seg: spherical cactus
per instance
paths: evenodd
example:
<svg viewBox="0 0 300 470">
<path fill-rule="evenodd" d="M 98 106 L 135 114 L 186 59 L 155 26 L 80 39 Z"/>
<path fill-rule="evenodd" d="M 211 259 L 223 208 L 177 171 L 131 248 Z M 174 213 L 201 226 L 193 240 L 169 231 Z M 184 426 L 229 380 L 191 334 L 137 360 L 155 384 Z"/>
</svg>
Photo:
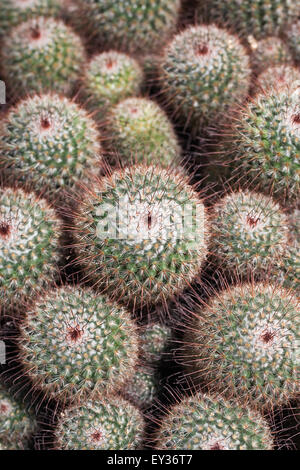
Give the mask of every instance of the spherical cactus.
<svg viewBox="0 0 300 470">
<path fill-rule="evenodd" d="M 272 90 L 279 89 L 283 89 L 296 90 L 300 83 L 300 69 L 291 65 L 276 65 L 278 66 L 269 67 L 263 72 L 259 75 L 257 80 L 256 87 L 259 91 L 263 91 L 268 93 Z"/>
<path fill-rule="evenodd" d="M 272 265 L 281 260 L 285 253 L 289 235 L 288 222 L 287 216 L 282 212 L 281 208 L 268 197 L 257 193 L 240 191 L 228 195 L 215 205 L 211 220 L 211 245 L 210 250 L 217 264 L 227 271 L 243 275 L 260 274 L 265 270 L 266 273 Z"/>
<path fill-rule="evenodd" d="M 77 401 L 83 396 L 92 396 L 99 391 L 108 390 L 118 390 L 133 375 L 138 353 L 138 338 L 135 326 L 128 313 L 125 309 L 110 302 L 104 297 L 97 296 L 90 290 L 68 287 L 63 287 L 46 293 L 43 297 L 39 298 L 29 310 L 20 328 L 19 346 L 20 350 L 20 359 L 25 371 L 33 383 L 48 396 L 68 402 Z"/>
<path fill-rule="evenodd" d="M 288 246 L 286 252 L 285 256 L 274 267 L 272 274 L 272 281 L 283 286 L 288 289 L 292 289 L 295 293 L 299 295 L 300 291 L 300 256 L 299 243 L 297 244 Z"/>
<path fill-rule="evenodd" d="M 157 381 L 155 370 L 146 370 L 141 367 L 137 369 L 132 379 L 123 391 L 123 393 L 127 399 L 131 401 L 135 405 L 140 408 L 146 408 L 151 405 L 158 391 L 158 379 Z"/>
<path fill-rule="evenodd" d="M 78 260 L 84 267 L 87 274 L 98 288 L 110 292 L 114 297 L 134 306 L 140 306 L 164 302 L 184 288 L 197 274 L 206 255 L 207 237 L 207 222 L 205 209 L 202 202 L 180 172 L 165 170 L 158 167 L 140 165 L 116 171 L 104 178 L 88 192 L 75 216 L 74 232 L 78 254 Z"/>
<path fill-rule="evenodd" d="M 39 16 L 54 16 L 59 14 L 61 10 L 61 2 L 58 0 L 0 0 L 0 9 L 1 13 L 0 24 L 0 34 L 2 35 L 8 32 L 13 27 L 20 23 Z"/>
<path fill-rule="evenodd" d="M 152 1 L 136 0 L 117 2 L 113 0 L 78 0 L 79 10 L 74 17 L 74 22 L 78 23 L 78 16 L 84 16 L 84 21 L 88 22 L 89 29 L 97 35 L 103 45 L 124 50 L 131 52 L 142 52 L 142 53 L 154 51 L 167 41 L 176 27 L 179 15 L 180 4 L 180 0 L 156 0 Z M 81 8 L 84 15 L 80 15 Z M 83 24 L 81 19 L 79 24 Z"/>
<path fill-rule="evenodd" d="M 2 66 L 4 79 L 13 97 L 28 95 L 33 92 L 43 92 L 54 91 L 66 94 L 71 93 L 78 78 L 85 60 L 85 51 L 80 39 L 72 30 L 61 21 L 50 18 L 39 17 L 20 24 L 11 30 L 9 35 L 5 37 L 1 53 Z"/>
<path fill-rule="evenodd" d="M 295 61 L 300 62 L 300 19 L 298 22 L 291 25 L 287 30 L 287 35 L 288 43 L 293 54 Z"/>
<path fill-rule="evenodd" d="M 44 200 L 38 198 L 32 193 L 27 194 L 21 190 L 8 189 L 0 191 L 0 284 L 1 304 L 7 306 L 22 303 L 27 296 L 32 297 L 42 288 L 48 286 L 55 278 L 58 272 L 58 265 L 60 257 L 59 239 L 61 235 L 61 223 L 54 211 Z"/>
<path fill-rule="evenodd" d="M 0 385 L 0 450 L 25 450 L 29 448 L 30 440 L 34 431 L 36 430 L 36 421 L 32 413 L 27 412 L 25 405 L 17 400 L 12 396 Z"/>
<path fill-rule="evenodd" d="M 155 363 L 161 359 L 171 338 L 171 329 L 165 325 L 158 323 L 152 323 L 143 328 L 142 335 L 142 351 L 144 360 L 150 363 Z"/>
<path fill-rule="evenodd" d="M 8 179 L 17 180 L 26 184 L 31 182 L 36 190 L 40 190 L 50 196 L 56 196 L 58 191 L 68 191 L 75 186 L 77 182 L 86 183 L 89 178 L 89 172 L 94 171 L 100 160 L 101 148 L 99 142 L 99 136 L 94 122 L 85 111 L 66 98 L 53 94 L 37 95 L 22 101 L 16 107 L 11 107 L 6 116 L 0 123 L 0 164 Z"/>
<path fill-rule="evenodd" d="M 121 161 L 144 163 L 156 163 L 166 167 L 179 162 L 180 152 L 180 147 L 171 123 L 161 108 L 154 102 L 145 98 L 127 98 L 112 109 L 110 117 L 108 119 L 108 138 L 111 148 L 115 150 Z"/>
<path fill-rule="evenodd" d="M 291 231 L 291 235 L 292 243 L 293 245 L 300 244 L 300 209 L 296 209 L 288 215 L 290 229 Z"/>
<path fill-rule="evenodd" d="M 87 106 L 100 119 L 105 116 L 105 112 L 120 101 L 129 97 L 139 95 L 143 81 L 143 72 L 138 62 L 133 58 L 125 54 L 114 51 L 109 51 L 94 56 L 88 64 L 82 80 L 82 94 L 86 99 Z"/>
<path fill-rule="evenodd" d="M 156 448 L 167 450 L 270 450 L 274 447 L 272 436 L 267 423 L 258 412 L 234 402 L 225 400 L 220 396 L 211 397 L 207 395 L 196 395 L 188 398 L 184 398 L 182 402 L 172 407 L 168 414 L 162 419 L 161 426 L 158 432 Z"/>
<path fill-rule="evenodd" d="M 226 27 L 230 27 L 234 31 L 245 37 L 252 35 L 257 38 L 275 35 L 281 31 L 285 30 L 286 25 L 295 19 L 300 13 L 300 6 L 298 1 L 292 0 L 213 0 L 206 2 L 203 0 L 198 0 L 198 6 L 197 11 L 199 20 L 204 20 L 214 21 Z"/>
<path fill-rule="evenodd" d="M 65 410 L 61 415 L 54 433 L 55 441 L 54 445 L 56 449 L 65 450 L 136 450 L 141 448 L 142 444 L 144 425 L 143 418 L 139 410 L 126 401 L 118 397 L 111 397 L 100 400 L 83 402 L 78 406 Z"/>
<path fill-rule="evenodd" d="M 177 35 L 165 49 L 160 66 L 160 80 L 166 99 L 180 120 L 185 122 L 190 128 L 197 128 L 208 125 L 214 125 L 220 120 L 224 119 L 226 114 L 232 110 L 236 105 L 244 100 L 247 94 L 250 81 L 250 73 L 249 58 L 244 48 L 236 37 L 213 25 L 203 25 L 189 28 Z"/>
<path fill-rule="evenodd" d="M 267 409 L 287 402 L 295 396 L 298 390 L 297 380 L 299 357 L 299 301 L 291 292 L 277 285 L 246 284 L 241 286 L 234 287 L 213 298 L 208 306 L 201 312 L 197 311 L 197 306 L 190 325 L 186 331 L 183 347 L 182 355 L 190 376 L 197 382 L 203 379 L 212 392 L 219 391 L 228 396 L 262 409 Z"/>
<path fill-rule="evenodd" d="M 300 90 L 277 89 L 264 94 L 258 94 L 247 106 L 242 117 L 236 125 L 232 139 L 232 152 L 235 156 L 234 161 L 236 168 L 236 175 L 242 185 L 244 176 L 245 183 L 249 188 L 249 180 L 254 181 L 255 186 L 269 193 L 272 192 L 273 196 L 283 201 L 287 201 L 292 204 L 298 197 L 300 188 L 299 168 L 300 146 Z"/>
<path fill-rule="evenodd" d="M 293 59 L 288 46 L 283 40 L 278 37 L 268 37 L 259 41 L 255 41 L 255 39 L 252 39 L 251 44 L 252 50 L 251 61 L 254 69 L 257 74 L 263 71 L 268 67 L 291 64 L 293 63 Z"/>
</svg>

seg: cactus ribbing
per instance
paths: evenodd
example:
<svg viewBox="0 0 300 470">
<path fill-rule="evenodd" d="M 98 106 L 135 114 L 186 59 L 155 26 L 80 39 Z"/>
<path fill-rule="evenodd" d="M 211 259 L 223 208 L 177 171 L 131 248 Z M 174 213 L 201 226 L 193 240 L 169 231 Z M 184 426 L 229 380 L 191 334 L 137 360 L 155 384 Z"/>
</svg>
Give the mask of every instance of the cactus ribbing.
<svg viewBox="0 0 300 470">
<path fill-rule="evenodd" d="M 49 292 L 37 300 L 29 310 L 26 318 L 20 327 L 21 335 L 19 340 L 20 356 L 24 369 L 35 385 L 43 391 L 46 395 L 68 401 L 73 401 L 103 390 L 118 390 L 130 377 L 134 372 L 134 367 L 137 361 L 138 349 L 138 340 L 136 328 L 127 311 L 90 291 L 77 288 L 64 287 Z"/>
</svg>

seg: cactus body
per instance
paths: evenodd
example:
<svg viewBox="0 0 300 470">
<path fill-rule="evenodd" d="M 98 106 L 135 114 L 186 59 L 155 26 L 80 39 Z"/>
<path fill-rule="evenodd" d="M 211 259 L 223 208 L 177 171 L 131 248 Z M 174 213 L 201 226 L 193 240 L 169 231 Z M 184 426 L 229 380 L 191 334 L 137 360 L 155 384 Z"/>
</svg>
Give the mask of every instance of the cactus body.
<svg viewBox="0 0 300 470">
<path fill-rule="evenodd" d="M 146 326 L 142 333 L 142 348 L 143 358 L 150 363 L 154 363 L 159 361 L 162 357 L 170 340 L 171 336 L 171 332 L 170 328 L 164 325 L 158 323 L 154 323 Z"/>
<path fill-rule="evenodd" d="M 287 30 L 286 35 L 287 35 L 288 43 L 293 54 L 294 59 L 298 64 L 300 61 L 300 21 L 298 21 L 290 26 Z"/>
<path fill-rule="evenodd" d="M 158 388 L 158 381 L 156 377 L 155 370 L 146 369 L 143 367 L 139 367 L 141 368 L 137 369 L 132 379 L 128 384 L 123 392 L 128 399 L 135 405 L 140 408 L 145 408 L 149 406 L 152 402 L 157 394 Z"/>
<path fill-rule="evenodd" d="M 281 39 L 277 37 L 269 37 L 256 42 L 254 39 L 252 42 L 252 50 L 251 61 L 256 73 L 259 73 L 265 70 L 267 67 L 278 66 L 285 64 L 293 64 L 293 59 L 289 49 L 286 43 Z"/>
<path fill-rule="evenodd" d="M 1 53 L 3 75 L 12 95 L 16 97 L 25 96 L 34 92 L 44 92 L 53 91 L 66 94 L 71 93 L 78 78 L 85 59 L 85 52 L 80 38 L 67 26 L 61 21 L 50 18 L 38 17 L 22 23 L 11 30 L 9 35 L 5 37 Z"/>
<path fill-rule="evenodd" d="M 138 347 L 137 332 L 128 312 L 123 308 L 109 302 L 104 298 L 97 296 L 91 291 L 65 287 L 47 293 L 33 305 L 21 327 L 21 335 L 19 343 L 21 353 L 20 357 L 26 371 L 34 384 L 49 396 L 70 401 L 77 400 L 81 397 L 105 390 L 118 390 L 134 371 L 134 366 L 137 361 Z"/>
<path fill-rule="evenodd" d="M 262 90 L 267 93 L 275 89 L 285 89 L 296 90 L 300 83 L 300 72 L 299 68 L 288 65 L 276 65 L 278 66 L 269 67 L 263 72 L 258 76 L 257 85 L 257 89 Z"/>
<path fill-rule="evenodd" d="M 250 81 L 250 74 L 249 57 L 237 38 L 227 32 L 212 25 L 207 26 L 203 25 L 189 28 L 177 35 L 165 49 L 164 54 L 161 60 L 160 73 L 161 84 L 167 101 L 174 110 L 179 119 L 191 127 L 196 129 L 202 126 L 215 125 L 217 121 L 224 119 L 226 113 L 231 112 L 236 105 L 244 100 L 247 94 Z"/>
<path fill-rule="evenodd" d="M 277 264 L 274 268 L 273 272 L 272 281 L 277 283 L 283 286 L 288 289 L 292 289 L 296 294 L 300 295 L 300 256 L 299 243 L 294 245 L 288 246 L 285 256 Z"/>
<path fill-rule="evenodd" d="M 193 278 L 199 270 L 206 254 L 207 236 L 206 214 L 203 204 L 181 174 L 174 171 L 164 170 L 158 167 L 148 167 L 142 165 L 117 171 L 103 179 L 87 194 L 75 218 L 74 230 L 79 261 L 84 266 L 88 276 L 95 281 L 98 288 L 108 290 L 116 298 L 130 304 L 140 306 L 164 301 L 184 288 Z M 181 218 L 185 212 L 184 225 Z"/>
</svg>

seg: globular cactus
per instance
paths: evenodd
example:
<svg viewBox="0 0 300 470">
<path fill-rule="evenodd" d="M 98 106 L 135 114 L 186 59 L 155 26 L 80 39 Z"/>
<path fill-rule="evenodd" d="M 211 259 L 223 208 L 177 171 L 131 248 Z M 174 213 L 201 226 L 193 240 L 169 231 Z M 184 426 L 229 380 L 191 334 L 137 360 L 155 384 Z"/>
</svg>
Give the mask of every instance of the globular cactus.
<svg viewBox="0 0 300 470">
<path fill-rule="evenodd" d="M 138 338 L 136 328 L 127 311 L 103 297 L 97 296 L 90 290 L 70 287 L 63 287 L 47 292 L 37 300 L 33 306 L 28 309 L 27 315 L 20 327 L 20 337 L 18 341 L 21 362 L 27 375 L 36 387 L 42 391 L 47 396 L 69 402 L 77 401 L 83 397 L 93 395 L 104 390 L 117 390 L 133 375 L 138 353 Z"/>
<path fill-rule="evenodd" d="M 297 244 L 288 246 L 286 252 L 285 256 L 275 265 L 272 271 L 272 282 L 279 284 L 283 286 L 288 289 L 292 289 L 295 293 L 299 295 L 300 291 L 300 256 L 299 243 Z"/>
<path fill-rule="evenodd" d="M 260 409 L 268 409 L 287 403 L 296 396 L 298 390 L 297 379 L 299 359 L 299 301 L 293 293 L 275 284 L 260 284 L 245 284 L 231 288 L 213 298 L 203 310 L 196 306 L 189 325 L 186 331 L 181 352 L 183 362 L 186 366 L 190 377 L 197 384 L 199 380 L 203 380 L 207 387 L 213 392 L 217 391 L 231 398 L 235 398 Z"/>
<path fill-rule="evenodd" d="M 162 357 L 167 347 L 170 342 L 171 336 L 171 330 L 168 326 L 158 323 L 150 323 L 143 328 L 141 336 L 141 341 L 142 353 L 144 360 L 150 363 L 155 363 L 159 361 Z"/>
<path fill-rule="evenodd" d="M 87 25 L 94 35 L 98 37 L 101 44 L 131 52 L 140 52 L 142 53 L 154 51 L 167 41 L 172 33 L 175 29 L 178 21 L 180 5 L 180 0 L 157 0 L 144 2 L 144 0 L 127 0 L 120 2 L 116 2 L 113 0 L 77 0 L 79 11 L 75 11 L 74 22 L 82 26 L 83 21 L 87 21 Z M 78 16 L 82 16 L 80 11 L 84 12 L 84 20 L 78 21 Z"/>
<path fill-rule="evenodd" d="M 138 62 L 133 58 L 123 53 L 112 50 L 113 51 L 103 52 L 93 57 L 87 65 L 82 80 L 82 96 L 85 98 L 87 107 L 94 113 L 96 117 L 100 120 L 105 118 L 105 114 L 110 108 L 126 98 L 139 95 L 141 91 L 143 80 L 143 72 Z"/>
<path fill-rule="evenodd" d="M 54 448 L 61 450 L 136 450 L 141 448 L 142 444 L 144 429 L 144 423 L 142 415 L 138 409 L 120 397 L 109 396 L 105 398 L 86 401 L 81 403 L 77 406 L 67 409 L 61 414 L 54 432 Z"/>
<path fill-rule="evenodd" d="M 285 31 L 286 26 L 300 14 L 300 6 L 298 1 L 292 0 L 211 0 L 208 2 L 204 0 L 197 0 L 198 3 L 197 8 L 198 20 L 203 21 L 204 19 L 230 28 L 244 37 L 251 35 L 257 38 L 265 37 L 275 35 L 282 31 Z"/>
<path fill-rule="evenodd" d="M 258 193 L 238 191 L 224 197 L 215 205 L 211 218 L 211 243 L 210 250 L 216 263 L 227 272 L 244 275 L 255 274 L 261 275 L 265 270 L 266 274 L 271 266 L 281 261 L 285 253 L 289 236 L 288 221 L 287 217 L 280 207 L 271 198 Z"/>
<path fill-rule="evenodd" d="M 164 302 L 187 286 L 201 269 L 201 265 L 206 256 L 208 232 L 206 213 L 203 203 L 184 177 L 181 172 L 152 166 L 139 165 L 115 171 L 101 180 L 87 192 L 80 207 L 75 213 L 74 233 L 77 252 L 77 262 L 81 263 L 87 275 L 98 289 L 110 292 L 113 297 L 137 307 Z"/>
<path fill-rule="evenodd" d="M 37 425 L 36 420 L 33 414 L 27 411 L 25 406 L 21 401 L 14 398 L 5 388 L 0 385 L 0 450 L 25 450 L 29 449 L 32 435 L 37 429 Z"/>
<path fill-rule="evenodd" d="M 19 102 L 15 107 L 11 107 L 6 115 L 0 123 L 0 164 L 9 180 L 17 180 L 25 184 L 31 183 L 35 189 L 41 191 L 49 196 L 55 197 L 59 191 L 67 193 L 79 182 L 84 185 L 89 179 L 89 173 L 99 165 L 101 152 L 100 139 L 94 122 L 85 111 L 75 103 L 66 98 L 53 94 L 36 95 Z"/>
<path fill-rule="evenodd" d="M 290 51 L 288 46 L 285 41 L 278 37 L 271 37 L 273 36 L 257 41 L 253 38 L 250 42 L 252 51 L 251 58 L 251 62 L 254 69 L 257 74 L 263 71 L 268 67 L 278 66 L 283 65 L 293 64 L 293 59 Z"/>
<path fill-rule="evenodd" d="M 288 28 L 286 32 L 288 43 L 293 54 L 294 59 L 298 64 L 300 61 L 300 19 L 299 21 L 293 24 Z"/>
<path fill-rule="evenodd" d="M 51 18 L 39 17 L 31 19 L 13 28 L 5 38 L 1 50 L 1 65 L 4 79 L 9 86 L 10 93 L 14 97 L 23 97 L 34 92 L 44 92 L 53 91 L 67 94 L 71 94 L 78 79 L 85 60 L 85 52 L 80 37 L 75 34 L 70 27 L 66 26 L 62 21 Z"/>
<path fill-rule="evenodd" d="M 244 48 L 236 37 L 223 30 L 218 28 L 214 25 L 200 25 L 202 26 L 191 27 L 176 35 L 165 49 L 160 64 L 160 82 L 166 101 L 174 111 L 175 115 L 188 126 L 197 130 L 203 126 L 213 126 L 235 108 L 237 104 L 243 102 L 247 94 L 250 83 L 250 71 L 249 58 Z"/>
<path fill-rule="evenodd" d="M 134 97 L 125 99 L 112 109 L 108 119 L 107 132 L 107 137 L 111 149 L 115 151 L 121 162 L 132 162 L 153 164 L 156 163 L 162 166 L 169 167 L 167 166 L 178 164 L 181 151 L 179 144 L 171 123 L 162 109 L 154 102 L 146 98 L 138 98 Z"/>
<path fill-rule="evenodd" d="M 136 406 L 140 408 L 146 408 L 151 405 L 158 392 L 159 388 L 159 381 L 155 369 L 151 369 L 148 367 L 140 366 L 136 371 L 130 382 L 126 386 L 126 387 L 123 391 L 124 396 Z"/>
<path fill-rule="evenodd" d="M 8 307 L 23 303 L 26 296 L 33 297 L 42 288 L 48 286 L 56 277 L 58 273 L 58 266 L 61 254 L 59 241 L 62 230 L 62 223 L 52 208 L 42 199 L 38 199 L 34 193 L 26 193 L 21 190 L 6 189 L 0 191 L 0 284 L 1 304 Z"/>
<path fill-rule="evenodd" d="M 161 425 L 158 431 L 156 448 L 166 450 L 271 450 L 274 446 L 272 435 L 267 423 L 259 413 L 234 401 L 228 401 L 220 396 L 199 395 L 185 398 L 179 403 L 173 406 L 168 413 L 162 420 Z"/>
<path fill-rule="evenodd" d="M 291 65 L 278 65 L 276 66 L 269 67 L 261 73 L 259 75 L 257 79 L 256 87 L 258 91 L 263 91 L 267 93 L 275 89 L 283 89 L 296 90 L 300 83 L 300 69 Z"/>
</svg>

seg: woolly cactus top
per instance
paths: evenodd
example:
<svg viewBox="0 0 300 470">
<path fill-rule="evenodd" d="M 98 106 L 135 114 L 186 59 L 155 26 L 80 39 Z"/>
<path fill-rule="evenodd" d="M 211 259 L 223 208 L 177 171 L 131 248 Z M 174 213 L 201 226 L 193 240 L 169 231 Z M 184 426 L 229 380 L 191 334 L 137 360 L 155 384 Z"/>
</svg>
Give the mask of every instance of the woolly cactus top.
<svg viewBox="0 0 300 470">
<path fill-rule="evenodd" d="M 47 394 L 53 397 L 72 401 L 100 390 L 118 389 L 133 374 L 138 352 L 138 341 L 136 328 L 127 311 L 88 290 L 83 290 L 78 288 L 64 287 L 47 293 L 43 297 L 39 298 L 29 312 L 21 327 L 20 349 L 23 366 L 34 383 Z"/>
<path fill-rule="evenodd" d="M 211 397 L 207 395 L 197 395 L 189 398 L 184 398 L 181 403 L 173 406 L 167 416 L 163 418 L 161 426 L 158 432 L 158 437 L 156 446 L 158 449 L 173 450 L 179 450 L 183 449 L 194 450 L 271 450 L 273 446 L 273 441 L 270 430 L 267 423 L 260 414 L 250 409 L 233 402 L 227 401 L 220 397 Z"/>
</svg>

